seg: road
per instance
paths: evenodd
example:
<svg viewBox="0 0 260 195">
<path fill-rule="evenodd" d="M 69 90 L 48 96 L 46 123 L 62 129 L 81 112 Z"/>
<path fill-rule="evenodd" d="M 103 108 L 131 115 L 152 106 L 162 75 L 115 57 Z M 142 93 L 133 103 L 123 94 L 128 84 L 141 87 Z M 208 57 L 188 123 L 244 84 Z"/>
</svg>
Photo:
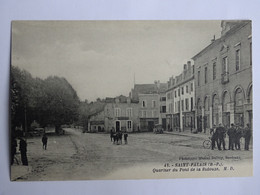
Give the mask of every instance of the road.
<svg viewBox="0 0 260 195">
<path fill-rule="evenodd" d="M 54 135 L 48 137 L 48 145 L 47 150 L 42 150 L 41 137 L 27 139 L 28 147 L 28 157 L 29 163 L 32 167 L 32 172 L 18 179 L 24 181 L 41 180 L 65 180 L 108 179 L 124 179 L 157 178 L 152 171 L 154 167 L 163 168 L 163 165 L 168 162 L 172 163 L 176 162 L 180 162 L 179 157 L 183 157 L 214 156 L 218 157 L 233 156 L 239 156 L 240 160 L 234 159 L 226 159 L 225 162 L 234 163 L 244 163 L 252 162 L 252 152 L 243 150 L 239 151 L 222 151 L 206 149 L 202 147 L 203 138 L 199 137 L 174 135 L 168 134 L 159 134 L 147 133 L 129 134 L 128 139 L 128 144 L 116 145 L 111 142 L 109 134 L 97 134 L 83 133 L 77 130 L 67 128 L 65 136 L 58 136 Z M 144 175 L 139 175 L 140 171 L 144 171 Z"/>
</svg>

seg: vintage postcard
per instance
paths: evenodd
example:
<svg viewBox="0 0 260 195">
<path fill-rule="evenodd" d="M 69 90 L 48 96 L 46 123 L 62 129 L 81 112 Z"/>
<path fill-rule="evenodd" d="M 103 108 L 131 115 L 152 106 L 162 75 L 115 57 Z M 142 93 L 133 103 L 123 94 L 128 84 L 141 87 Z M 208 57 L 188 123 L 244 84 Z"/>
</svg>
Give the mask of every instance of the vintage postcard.
<svg viewBox="0 0 260 195">
<path fill-rule="evenodd" d="M 10 161 L 12 181 L 92 180 L 151 179 L 217 177 L 247 177 L 253 175 L 253 142 L 252 77 L 252 22 L 247 20 L 167 21 L 12 21 L 10 88 Z"/>
</svg>

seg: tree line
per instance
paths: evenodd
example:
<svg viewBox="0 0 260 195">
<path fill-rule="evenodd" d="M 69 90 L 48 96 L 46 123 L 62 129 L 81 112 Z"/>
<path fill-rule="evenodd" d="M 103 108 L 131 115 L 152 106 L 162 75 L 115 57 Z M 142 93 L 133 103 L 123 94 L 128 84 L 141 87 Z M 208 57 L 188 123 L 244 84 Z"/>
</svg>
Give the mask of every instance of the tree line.
<svg viewBox="0 0 260 195">
<path fill-rule="evenodd" d="M 48 125 L 54 125 L 57 134 L 63 124 L 71 124 L 79 121 L 79 108 L 81 103 L 78 97 L 76 92 L 67 80 L 64 78 L 56 76 L 50 76 L 46 79 L 34 78 L 32 76 L 28 71 L 19 69 L 18 67 L 11 66 L 10 79 L 10 100 L 11 130 L 14 131 L 16 127 L 22 127 L 25 131 L 30 129 L 30 125 L 33 121 L 37 121 L 41 127 L 45 127 Z"/>
</svg>

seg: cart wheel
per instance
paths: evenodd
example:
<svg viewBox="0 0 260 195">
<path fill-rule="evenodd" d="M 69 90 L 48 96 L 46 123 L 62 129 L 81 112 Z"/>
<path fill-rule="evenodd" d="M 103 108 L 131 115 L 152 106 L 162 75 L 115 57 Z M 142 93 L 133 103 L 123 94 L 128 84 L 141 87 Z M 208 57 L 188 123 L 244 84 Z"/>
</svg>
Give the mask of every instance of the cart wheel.
<svg viewBox="0 0 260 195">
<path fill-rule="evenodd" d="M 206 140 L 203 142 L 203 146 L 205 149 L 209 149 L 211 146 L 211 141 L 210 140 Z"/>
</svg>

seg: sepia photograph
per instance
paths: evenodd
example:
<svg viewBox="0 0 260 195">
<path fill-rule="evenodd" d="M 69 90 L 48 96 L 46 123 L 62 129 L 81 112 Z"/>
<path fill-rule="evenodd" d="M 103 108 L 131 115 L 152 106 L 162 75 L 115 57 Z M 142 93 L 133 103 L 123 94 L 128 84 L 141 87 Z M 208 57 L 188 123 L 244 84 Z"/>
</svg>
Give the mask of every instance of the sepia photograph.
<svg viewBox="0 0 260 195">
<path fill-rule="evenodd" d="M 53 181 L 76 180 L 114 180 L 232 177 L 253 177 L 253 123 L 252 58 L 252 22 L 248 20 L 92 20 L 85 21 L 24 20 L 12 21 L 11 36 L 10 93 L 9 103 L 10 107 L 10 181 Z"/>
</svg>

